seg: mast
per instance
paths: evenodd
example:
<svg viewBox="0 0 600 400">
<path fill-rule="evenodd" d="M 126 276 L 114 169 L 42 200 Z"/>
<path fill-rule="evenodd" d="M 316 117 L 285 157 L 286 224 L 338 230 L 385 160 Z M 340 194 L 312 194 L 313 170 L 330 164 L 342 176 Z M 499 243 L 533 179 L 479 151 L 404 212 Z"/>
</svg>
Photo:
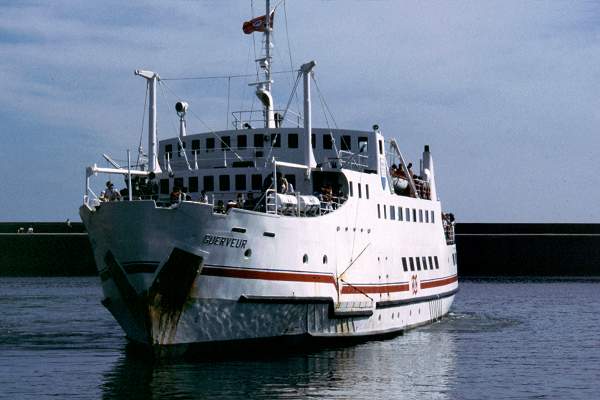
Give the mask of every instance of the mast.
<svg viewBox="0 0 600 400">
<path fill-rule="evenodd" d="M 265 57 L 266 61 L 265 65 L 266 85 L 266 89 L 271 92 L 271 55 L 271 28 L 270 13 L 270 0 L 266 0 L 266 11 L 265 34 Z"/>
<path fill-rule="evenodd" d="M 303 64 L 300 69 L 303 75 L 304 97 L 304 111 L 305 149 L 304 162 L 309 169 L 315 167 L 316 163 L 312 148 L 312 127 L 311 104 L 310 83 L 310 79 L 313 73 L 313 69 L 316 65 L 314 61 L 310 61 L 310 62 Z"/>
<path fill-rule="evenodd" d="M 156 98 L 156 85 L 158 80 L 160 79 L 158 74 L 152 71 L 140 70 L 136 70 L 134 74 L 146 78 L 149 89 L 149 94 L 150 98 L 149 107 L 149 122 L 148 127 L 149 131 L 148 138 L 148 171 L 158 174 L 162 172 L 158 161 L 157 138 Z"/>
<path fill-rule="evenodd" d="M 276 128 L 273 102 L 273 98 L 271 93 L 272 85 L 271 62 L 272 59 L 271 54 L 271 31 L 272 33 L 271 17 L 270 0 L 266 0 L 266 7 L 264 37 L 264 57 L 254 60 L 259 63 L 259 67 L 264 70 L 265 80 L 250 84 L 251 86 L 255 85 L 257 86 L 256 95 L 263 105 L 264 109 L 264 114 L 265 128 Z"/>
</svg>

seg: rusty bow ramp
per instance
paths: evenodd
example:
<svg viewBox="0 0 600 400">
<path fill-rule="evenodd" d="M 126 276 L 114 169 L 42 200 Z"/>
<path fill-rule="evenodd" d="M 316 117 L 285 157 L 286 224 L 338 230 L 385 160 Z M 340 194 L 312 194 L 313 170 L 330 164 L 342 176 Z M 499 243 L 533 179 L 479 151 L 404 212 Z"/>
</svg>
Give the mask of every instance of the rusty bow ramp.
<svg viewBox="0 0 600 400">
<path fill-rule="evenodd" d="M 179 321 L 194 290 L 196 280 L 203 267 L 203 257 L 178 248 L 174 248 L 168 259 L 159 270 L 148 290 L 138 293 L 128 279 L 124 269 L 109 250 L 105 257 L 107 268 L 106 272 L 112 279 L 120 295 L 123 307 L 135 325 L 133 330 L 143 335 L 145 344 L 151 345 L 160 351 L 161 347 L 174 343 Z M 113 315 L 130 337 L 130 332 L 125 325 L 127 320 L 113 299 L 107 298 L 101 302 Z"/>
</svg>

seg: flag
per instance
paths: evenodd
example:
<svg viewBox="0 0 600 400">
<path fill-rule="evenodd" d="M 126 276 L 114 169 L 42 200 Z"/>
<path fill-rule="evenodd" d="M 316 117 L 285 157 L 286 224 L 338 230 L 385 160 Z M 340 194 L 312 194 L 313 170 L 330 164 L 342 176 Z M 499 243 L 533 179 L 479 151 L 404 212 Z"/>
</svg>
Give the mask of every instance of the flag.
<svg viewBox="0 0 600 400">
<path fill-rule="evenodd" d="M 249 21 L 244 22 L 242 29 L 245 34 L 250 34 L 254 32 L 264 32 L 266 28 L 266 15 L 262 15 L 264 16 L 257 17 Z M 270 17 L 270 27 L 274 26 L 273 25 L 274 15 L 274 11 L 272 11 Z"/>
</svg>

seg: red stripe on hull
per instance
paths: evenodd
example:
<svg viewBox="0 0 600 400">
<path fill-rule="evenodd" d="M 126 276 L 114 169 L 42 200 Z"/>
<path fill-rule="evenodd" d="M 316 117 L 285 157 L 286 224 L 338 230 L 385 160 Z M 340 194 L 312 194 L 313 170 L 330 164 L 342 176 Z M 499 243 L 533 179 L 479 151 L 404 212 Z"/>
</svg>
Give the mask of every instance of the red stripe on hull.
<svg viewBox="0 0 600 400">
<path fill-rule="evenodd" d="M 388 285 L 376 286 L 343 286 L 341 293 L 344 294 L 379 293 L 401 292 L 409 290 L 409 285 L 407 284 Z"/>
<path fill-rule="evenodd" d="M 218 268 L 205 266 L 202 271 L 202 275 L 234 278 L 251 279 L 261 280 L 280 281 L 306 282 L 323 283 L 331 284 L 335 285 L 335 280 L 332 276 L 311 274 L 295 273 L 272 271 L 262 271 L 254 270 L 236 269 Z"/>
<path fill-rule="evenodd" d="M 437 287 L 447 285 L 456 282 L 458 279 L 456 275 L 450 277 L 438 280 L 423 282 L 421 282 L 421 289 L 425 289 Z"/>
</svg>

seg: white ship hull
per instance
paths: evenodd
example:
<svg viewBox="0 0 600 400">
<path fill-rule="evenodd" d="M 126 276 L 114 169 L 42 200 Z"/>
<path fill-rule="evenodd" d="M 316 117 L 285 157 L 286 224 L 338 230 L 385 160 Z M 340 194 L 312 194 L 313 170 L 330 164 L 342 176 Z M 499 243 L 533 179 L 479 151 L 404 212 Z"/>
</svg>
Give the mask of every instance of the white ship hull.
<svg viewBox="0 0 600 400">
<path fill-rule="evenodd" d="M 352 197 L 338 209 L 326 215 L 309 218 L 281 216 L 232 208 L 227 214 L 214 213 L 211 205 L 184 201 L 175 208 L 156 207 L 155 201 L 115 202 L 106 203 L 93 210 L 84 205 L 79 211 L 89 233 L 105 296 L 103 303 L 113 314 L 131 340 L 144 344 L 161 347 L 176 345 L 181 348 L 191 345 L 283 337 L 330 338 L 361 338 L 395 333 L 436 320 L 448 313 L 457 289 L 455 246 L 446 244 L 440 218 L 430 223 L 404 222 L 378 217 L 375 201 L 366 201 Z M 427 211 L 440 216 L 439 202 L 382 194 L 404 208 Z M 402 257 L 424 258 L 430 269 L 417 271 L 403 271 Z M 378 175 L 373 175 L 373 188 L 377 183 Z M 435 269 L 431 261 L 434 257 L 439 265 Z"/>
</svg>

